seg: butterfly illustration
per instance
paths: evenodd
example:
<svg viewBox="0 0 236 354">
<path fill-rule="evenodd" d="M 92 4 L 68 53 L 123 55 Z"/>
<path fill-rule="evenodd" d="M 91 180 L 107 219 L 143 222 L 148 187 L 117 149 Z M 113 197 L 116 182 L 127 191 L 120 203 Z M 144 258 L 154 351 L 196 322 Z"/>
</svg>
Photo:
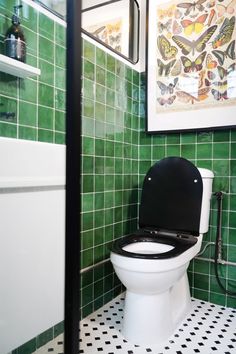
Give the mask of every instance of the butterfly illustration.
<svg viewBox="0 0 236 354">
<path fill-rule="evenodd" d="M 172 95 L 174 96 L 171 96 L 166 99 L 167 98 L 158 97 L 157 99 L 158 103 L 162 106 L 166 105 L 170 105 L 173 104 L 174 100 L 175 102 L 176 96 L 177 95 Z"/>
<path fill-rule="evenodd" d="M 235 71 L 235 68 L 236 64 L 234 63 L 232 64 L 226 69 L 220 66 L 217 67 L 219 76 L 221 80 L 225 77 L 230 76 L 231 76 L 231 73 Z"/>
<path fill-rule="evenodd" d="M 207 26 L 209 27 L 211 24 L 214 19 L 215 21 L 216 15 L 216 11 L 213 9 L 211 9 L 208 19 Z"/>
<path fill-rule="evenodd" d="M 202 31 L 204 27 L 204 23 L 208 15 L 206 14 L 204 14 L 200 16 L 195 20 L 194 21 L 187 19 L 185 19 L 181 21 L 181 24 L 184 29 L 184 31 L 185 35 L 189 36 L 194 32 L 198 34 Z"/>
<path fill-rule="evenodd" d="M 234 16 L 229 19 L 230 18 L 225 18 L 225 19 L 220 29 L 218 34 L 213 41 L 212 44 L 213 49 L 217 49 L 218 47 L 222 46 L 230 41 L 234 30 L 235 22 L 235 16 Z"/>
<path fill-rule="evenodd" d="M 226 80 L 222 82 L 221 81 L 209 82 L 209 80 L 207 79 L 205 79 L 205 84 L 207 87 L 211 86 L 215 86 L 222 91 L 223 90 L 227 90 L 227 80 Z"/>
<path fill-rule="evenodd" d="M 158 9 L 157 12 L 158 18 L 162 20 L 166 18 L 167 17 L 172 17 L 174 13 L 175 7 L 175 5 L 171 5 L 169 8 L 165 9 Z"/>
<path fill-rule="evenodd" d="M 228 91 L 221 92 L 215 89 L 212 89 L 211 92 L 212 94 L 215 99 L 215 100 L 219 101 L 220 100 L 224 100 L 228 99 L 227 92 Z"/>
<path fill-rule="evenodd" d="M 199 101 L 198 98 L 195 97 L 188 93 L 184 91 L 177 91 L 176 94 L 177 98 L 182 102 L 185 103 L 189 103 L 193 104 L 197 101 Z"/>
<path fill-rule="evenodd" d="M 203 88 L 198 90 L 198 100 L 201 101 L 205 100 L 208 96 L 209 90 L 210 92 L 210 88 L 209 87 L 205 87 Z"/>
<path fill-rule="evenodd" d="M 202 52 L 205 48 L 206 44 L 214 33 L 218 25 L 214 25 L 207 29 L 197 40 L 193 40 L 191 41 L 183 37 L 179 36 L 173 36 L 172 38 L 175 43 L 181 48 L 183 54 L 186 55 L 190 53 L 192 51 L 193 56 L 194 54 L 195 48 L 198 52 Z"/>
<path fill-rule="evenodd" d="M 204 6 L 202 4 L 206 2 L 206 0 L 199 0 L 197 1 L 190 2 L 186 2 L 178 4 L 177 3 L 177 7 L 180 8 L 186 9 L 185 14 L 185 16 L 187 16 L 193 11 L 194 13 L 196 9 L 200 11 L 200 12 L 204 10 Z"/>
<path fill-rule="evenodd" d="M 176 76 L 180 75 L 182 67 L 181 65 L 181 61 L 179 59 L 175 64 L 172 70 L 171 69 L 171 74 L 172 76 Z"/>
<path fill-rule="evenodd" d="M 198 71 L 202 70 L 204 60 L 206 56 L 206 52 L 207 51 L 203 52 L 193 61 L 192 61 L 188 58 L 184 56 L 180 56 L 182 57 L 180 58 L 184 67 L 184 72 L 187 73 L 191 72 Z"/>
<path fill-rule="evenodd" d="M 225 59 L 229 57 L 229 58 L 234 60 L 235 58 L 235 40 L 233 40 L 228 46 L 225 51 L 215 50 L 212 51 L 212 54 L 217 58 L 220 65 L 223 65 L 225 60 Z"/>
<path fill-rule="evenodd" d="M 229 4 L 225 6 L 226 5 L 221 4 L 217 4 L 216 8 L 217 8 L 218 13 L 218 17 L 220 17 L 226 14 L 232 15 L 235 11 L 236 0 L 232 0 Z"/>
<path fill-rule="evenodd" d="M 178 34 L 180 34 L 182 32 L 182 28 L 176 20 L 173 21 L 172 31 L 175 35 Z"/>
<path fill-rule="evenodd" d="M 161 55 L 164 60 L 169 60 L 175 58 L 178 51 L 176 47 L 171 45 L 167 38 L 164 36 L 162 35 L 157 38 L 157 45 Z"/>
<path fill-rule="evenodd" d="M 213 69 L 218 65 L 217 61 L 213 60 L 213 58 L 211 54 L 207 54 L 206 61 L 206 65 L 207 69 Z"/>
<path fill-rule="evenodd" d="M 174 89 L 178 81 L 178 78 L 175 78 L 173 83 L 171 83 L 167 85 L 166 85 L 162 82 L 161 81 L 157 81 L 157 84 L 161 91 L 161 95 L 169 94 L 173 94 L 174 93 Z"/>
<path fill-rule="evenodd" d="M 215 0 L 210 0 L 206 5 L 207 8 L 211 8 L 215 6 Z"/>
<path fill-rule="evenodd" d="M 182 12 L 178 9 L 176 9 L 174 13 L 174 17 L 177 19 L 178 19 L 182 17 Z"/>
<path fill-rule="evenodd" d="M 109 38 L 110 45 L 115 45 L 119 43 L 121 39 L 121 33 L 120 33 L 116 35 L 110 35 Z"/>
<path fill-rule="evenodd" d="M 171 28 L 172 21 L 170 18 L 166 23 L 158 22 L 158 31 L 161 33 L 165 31 L 170 32 Z"/>
<path fill-rule="evenodd" d="M 198 87 L 199 89 L 203 87 L 204 83 L 204 79 L 206 72 L 207 71 L 203 70 L 199 72 L 199 80 Z"/>
<path fill-rule="evenodd" d="M 176 61 L 175 59 L 166 64 L 165 64 L 159 59 L 157 59 L 158 69 L 158 76 L 168 76 L 170 73 L 171 68 L 173 67 Z"/>
<path fill-rule="evenodd" d="M 208 75 L 209 80 L 213 80 L 217 77 L 219 77 L 222 81 L 224 78 L 225 77 L 231 77 L 233 74 L 234 73 L 236 64 L 234 63 L 227 68 L 227 69 L 220 66 L 217 67 L 218 73 L 217 73 L 210 71 L 207 72 L 207 77 Z"/>
</svg>

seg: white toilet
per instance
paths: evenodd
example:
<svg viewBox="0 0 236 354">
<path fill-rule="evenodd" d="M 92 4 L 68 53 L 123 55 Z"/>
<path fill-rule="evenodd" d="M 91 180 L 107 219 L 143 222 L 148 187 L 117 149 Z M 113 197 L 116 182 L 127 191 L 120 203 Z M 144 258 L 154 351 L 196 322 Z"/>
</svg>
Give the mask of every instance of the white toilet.
<svg viewBox="0 0 236 354">
<path fill-rule="evenodd" d="M 139 215 L 139 230 L 114 242 L 111 254 L 111 261 L 117 275 L 126 288 L 125 304 L 122 335 L 129 341 L 135 344 L 149 346 L 160 346 L 170 337 L 181 320 L 185 317 L 191 306 L 187 270 L 190 260 L 194 258 L 200 250 L 202 241 L 202 235 L 208 231 L 213 175 L 212 171 L 195 167 L 191 162 L 183 158 L 175 157 L 168 157 L 158 162 L 151 167 L 144 180 Z"/>
</svg>

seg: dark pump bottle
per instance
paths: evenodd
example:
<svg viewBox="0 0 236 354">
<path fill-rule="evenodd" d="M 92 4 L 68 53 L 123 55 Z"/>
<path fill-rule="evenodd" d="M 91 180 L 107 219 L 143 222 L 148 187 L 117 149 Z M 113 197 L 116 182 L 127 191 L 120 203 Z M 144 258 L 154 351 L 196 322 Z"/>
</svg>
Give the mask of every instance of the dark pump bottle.
<svg viewBox="0 0 236 354">
<path fill-rule="evenodd" d="M 6 56 L 10 57 L 10 58 L 25 62 L 26 54 L 26 44 L 24 35 L 22 29 L 20 25 L 19 13 L 19 9 L 23 6 L 21 5 L 18 5 L 14 6 L 14 13 L 12 17 L 12 23 L 11 27 L 7 30 L 5 40 L 5 52 Z"/>
</svg>

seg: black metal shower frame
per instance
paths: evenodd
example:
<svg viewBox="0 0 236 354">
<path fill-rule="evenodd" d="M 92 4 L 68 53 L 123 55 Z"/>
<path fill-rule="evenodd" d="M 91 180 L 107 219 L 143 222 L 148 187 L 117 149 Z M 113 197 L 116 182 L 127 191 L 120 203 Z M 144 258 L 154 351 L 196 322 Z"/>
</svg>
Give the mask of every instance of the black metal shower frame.
<svg viewBox="0 0 236 354">
<path fill-rule="evenodd" d="M 80 178 L 81 172 L 80 167 L 81 145 L 81 49 L 81 0 L 67 0 L 67 66 L 66 95 L 66 192 L 66 231 L 65 254 L 65 299 L 64 354 L 78 354 L 79 350 L 79 331 L 80 309 L 80 301 L 79 297 L 80 291 L 80 191 Z"/>
</svg>

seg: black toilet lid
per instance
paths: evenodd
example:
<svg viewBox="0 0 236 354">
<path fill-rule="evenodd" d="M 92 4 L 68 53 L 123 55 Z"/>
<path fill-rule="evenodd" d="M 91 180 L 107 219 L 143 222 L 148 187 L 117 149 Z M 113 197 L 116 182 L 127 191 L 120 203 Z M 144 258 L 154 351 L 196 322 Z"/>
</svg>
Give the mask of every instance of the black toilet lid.
<svg viewBox="0 0 236 354">
<path fill-rule="evenodd" d="M 144 180 L 141 199 L 139 218 L 139 224 L 140 228 L 150 228 L 158 230 L 167 230 L 175 232 L 182 232 L 194 235 L 199 235 L 201 209 L 203 186 L 202 179 L 199 170 L 189 161 L 183 158 L 177 157 L 169 157 L 159 161 L 150 168 Z"/>
</svg>

